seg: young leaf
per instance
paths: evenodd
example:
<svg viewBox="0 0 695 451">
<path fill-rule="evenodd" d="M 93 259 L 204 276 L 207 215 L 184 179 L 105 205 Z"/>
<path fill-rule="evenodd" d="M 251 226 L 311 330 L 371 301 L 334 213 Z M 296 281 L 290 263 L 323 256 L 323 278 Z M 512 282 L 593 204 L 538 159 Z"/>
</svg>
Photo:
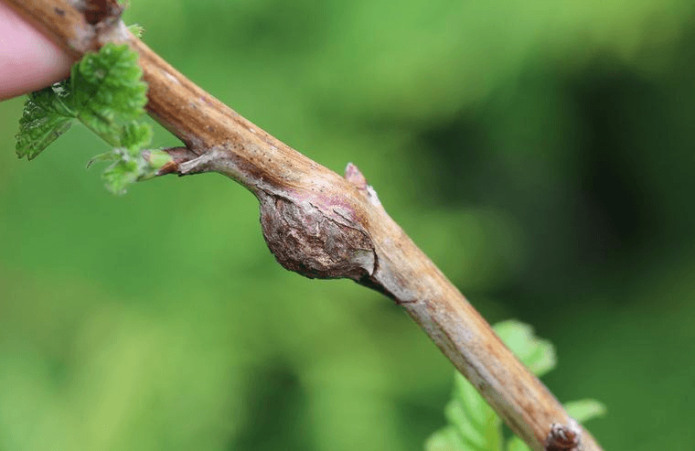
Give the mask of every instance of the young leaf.
<svg viewBox="0 0 695 451">
<path fill-rule="evenodd" d="M 145 123 L 131 122 L 124 126 L 118 139 L 120 146 L 126 148 L 133 157 L 139 154 L 139 150 L 149 145 L 151 141 L 153 132 L 151 126 Z"/>
<path fill-rule="evenodd" d="M 129 157 L 122 149 L 114 149 L 115 154 L 121 157 L 117 161 L 104 171 L 103 176 L 107 189 L 116 194 L 123 194 L 128 186 L 138 180 L 139 173 L 142 172 L 142 168 L 138 161 Z"/>
<path fill-rule="evenodd" d="M 149 150 L 145 152 L 140 152 L 140 148 L 136 146 L 135 151 L 131 149 L 121 147 L 104 154 L 99 155 L 93 159 L 88 163 L 108 161 L 114 162 L 104 172 L 102 176 L 105 180 L 107 189 L 115 194 L 123 194 L 129 185 L 138 181 L 146 180 L 154 177 L 160 168 L 171 160 L 171 156 L 165 152 L 160 150 Z M 147 125 L 148 137 L 150 132 Z"/>
<path fill-rule="evenodd" d="M 122 124 L 138 118 L 143 114 L 147 100 L 146 96 L 147 86 L 142 80 L 142 71 L 138 63 L 138 54 L 125 44 L 119 45 L 108 43 L 96 54 L 87 54 L 81 61 L 74 65 L 71 71 L 70 83 L 74 107 L 77 112 L 77 116 L 86 126 L 94 131 L 113 146 L 118 146 Z"/>
<path fill-rule="evenodd" d="M 137 62 L 139 56 L 125 44 L 119 45 L 108 43 L 97 54 L 89 54 L 72 67 L 70 79 L 59 83 L 30 95 L 26 103 L 20 124 L 16 148 L 18 156 L 33 159 L 52 142 L 69 128 L 73 120 L 77 118 L 113 146 L 120 146 L 123 124 L 138 118 L 144 113 L 147 85 L 141 80 L 142 72 Z"/>
<path fill-rule="evenodd" d="M 171 157 L 165 152 L 157 150 L 150 150 L 145 153 L 138 152 L 134 155 L 129 149 L 123 148 L 116 148 L 112 151 L 98 156 L 92 162 L 112 161 L 113 162 L 104 172 L 102 176 L 105 180 L 107 189 L 116 194 L 123 194 L 129 185 L 138 181 L 146 180 L 155 176 L 157 171 L 165 164 L 171 161 Z"/>
<path fill-rule="evenodd" d="M 167 153 L 159 151 L 148 151 L 146 159 L 141 150 L 149 144 L 152 138 L 152 127 L 148 124 L 136 121 L 144 113 L 147 85 L 142 79 L 142 71 L 138 63 L 138 54 L 126 45 L 107 43 L 97 54 L 89 54 L 72 67 L 70 79 L 31 95 L 26 103 L 17 138 L 17 152 L 20 157 L 33 158 L 70 127 L 73 120 L 77 119 L 115 148 L 110 151 L 96 156 L 87 163 L 87 167 L 96 162 L 112 161 L 103 175 L 108 189 L 115 193 L 123 193 L 128 185 L 137 181 L 153 177 L 158 169 L 171 160 Z"/>
<path fill-rule="evenodd" d="M 17 138 L 16 151 L 19 158 L 26 157 L 30 160 L 34 158 L 59 136 L 69 129 L 76 114 L 71 107 L 71 96 L 66 87 L 67 83 L 64 81 L 31 94 L 26 102 L 20 122 L 20 130 L 16 137 Z"/>
</svg>

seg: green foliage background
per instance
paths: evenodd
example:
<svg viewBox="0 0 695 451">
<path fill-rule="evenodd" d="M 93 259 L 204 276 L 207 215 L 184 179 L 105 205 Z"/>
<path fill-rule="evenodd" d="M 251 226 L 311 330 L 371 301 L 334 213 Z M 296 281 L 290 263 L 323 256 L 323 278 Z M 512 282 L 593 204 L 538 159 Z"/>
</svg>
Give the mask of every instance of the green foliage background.
<svg viewBox="0 0 695 451">
<path fill-rule="evenodd" d="M 545 381 L 562 401 L 594 397 L 608 405 L 609 416 L 589 426 L 607 450 L 691 450 L 695 442 L 694 417 L 695 335 L 695 214 L 691 205 L 695 186 L 695 3 L 689 0 L 548 0 L 506 1 L 322 0 L 133 0 L 125 19 L 145 26 L 145 41 L 189 77 L 242 114 L 312 158 L 339 172 L 349 160 L 359 165 L 391 214 L 492 323 L 512 316 L 530 324 L 558 347 L 559 366 Z M 451 367 L 411 320 L 388 300 L 346 281 L 309 281 L 284 271 L 273 261 L 261 237 L 256 202 L 248 192 L 220 176 L 170 177 L 137 185 L 123 198 L 107 193 L 96 170 L 84 171 L 85 161 L 108 148 L 78 125 L 32 163 L 15 159 L 14 144 L 23 98 L 0 103 L 0 381 L 0 451 L 115 450 L 421 450 L 426 437 L 445 423 L 442 409 L 451 395 Z M 156 147 L 177 144 L 160 127 L 153 138 Z"/>
</svg>

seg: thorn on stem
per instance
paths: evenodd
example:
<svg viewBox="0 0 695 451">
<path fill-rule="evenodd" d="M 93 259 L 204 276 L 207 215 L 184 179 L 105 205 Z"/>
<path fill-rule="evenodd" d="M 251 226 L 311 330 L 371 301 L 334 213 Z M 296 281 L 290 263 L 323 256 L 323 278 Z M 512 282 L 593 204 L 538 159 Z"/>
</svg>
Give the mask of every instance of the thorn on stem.
<svg viewBox="0 0 695 451">
<path fill-rule="evenodd" d="M 345 178 L 352 184 L 362 191 L 366 190 L 368 185 L 366 179 L 357 167 L 357 166 L 350 162 L 347 165 L 345 171 Z"/>
<path fill-rule="evenodd" d="M 346 180 L 355 186 L 358 190 L 364 194 L 373 205 L 378 206 L 382 206 L 375 191 L 372 186 L 368 185 L 366 178 L 357 167 L 351 162 L 347 164 L 345 171 L 345 176 Z"/>
</svg>

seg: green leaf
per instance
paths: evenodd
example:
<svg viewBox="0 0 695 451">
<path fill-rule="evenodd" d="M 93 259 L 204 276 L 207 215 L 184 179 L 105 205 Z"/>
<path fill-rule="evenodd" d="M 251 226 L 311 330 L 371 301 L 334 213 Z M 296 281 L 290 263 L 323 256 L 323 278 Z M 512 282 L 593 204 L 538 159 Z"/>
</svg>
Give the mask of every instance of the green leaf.
<svg viewBox="0 0 695 451">
<path fill-rule="evenodd" d="M 507 451 L 531 451 L 529 447 L 519 438 L 519 437 L 515 436 L 508 441 L 507 446 Z"/>
<path fill-rule="evenodd" d="M 98 156 L 91 160 L 89 164 L 93 162 L 100 162 L 109 161 L 114 162 L 104 171 L 103 176 L 107 189 L 115 194 L 124 194 L 128 186 L 138 181 L 146 180 L 155 176 L 158 169 L 172 159 L 166 152 L 158 150 L 151 150 L 133 155 L 128 149 L 122 148 L 117 148 L 112 151 Z"/>
<path fill-rule="evenodd" d="M 172 161 L 172 157 L 167 153 L 161 150 L 151 150 L 148 155 L 143 155 L 152 170 L 156 171 L 163 167 L 166 164 Z"/>
<path fill-rule="evenodd" d="M 70 82 L 74 108 L 77 112 L 77 117 L 88 127 L 113 146 L 119 146 L 122 124 L 138 118 L 143 114 L 147 100 L 146 96 L 147 86 L 142 80 L 142 71 L 138 63 L 138 54 L 125 44 L 119 45 L 108 43 L 96 54 L 88 54 L 72 68 Z"/>
<path fill-rule="evenodd" d="M 141 25 L 137 24 L 132 24 L 128 26 L 128 30 L 135 36 L 139 38 L 141 38 L 144 32 L 144 28 Z"/>
<path fill-rule="evenodd" d="M 582 400 L 565 403 L 564 406 L 569 415 L 580 423 L 584 423 L 594 418 L 600 417 L 604 416 L 607 412 L 606 406 L 597 400 L 589 399 Z"/>
<path fill-rule="evenodd" d="M 33 158 L 70 127 L 76 118 L 115 148 L 88 160 L 87 168 L 96 162 L 113 162 L 102 174 L 108 189 L 115 193 L 123 193 L 128 185 L 137 181 L 153 177 L 158 169 L 172 159 L 163 151 L 148 151 L 146 157 L 142 151 L 152 141 L 152 126 L 137 121 L 145 112 L 147 84 L 142 80 L 142 71 L 138 64 L 138 54 L 127 46 L 108 43 L 98 53 L 88 54 L 72 67 L 70 79 L 30 95 L 20 122 L 20 131 L 17 137 L 17 152 L 20 157 Z"/>
<path fill-rule="evenodd" d="M 430 435 L 425 447 L 427 451 L 500 451 L 502 441 L 501 422 L 492 409 L 465 378 L 458 373 L 455 373 L 454 388 L 452 399 L 445 408 L 445 415 L 450 425 Z"/>
<path fill-rule="evenodd" d="M 460 436 L 454 427 L 448 426 L 432 434 L 427 440 L 425 444 L 425 451 L 475 451 L 475 449 L 468 446 L 463 443 Z"/>
<path fill-rule="evenodd" d="M 434 433 L 426 443 L 426 451 L 442 451 L 446 450 L 457 451 L 501 451 L 503 443 L 500 419 L 473 386 L 473 385 L 456 371 L 452 399 L 445 408 L 445 415 L 450 425 Z M 537 374 L 544 374 L 555 366 L 555 352 L 552 344 L 535 336 L 531 327 L 518 321 L 511 320 L 496 324 L 493 329 L 522 362 Z M 522 441 L 517 439 L 519 443 L 511 442 L 507 446 L 525 446 Z M 518 451 L 525 449 L 519 447 Z"/>
<path fill-rule="evenodd" d="M 34 158 L 56 139 L 70 128 L 75 113 L 71 106 L 71 96 L 66 88 L 67 82 L 64 81 L 31 94 L 25 104 L 23 113 L 20 119 L 20 129 L 17 135 L 16 152 L 19 158 L 26 157 L 30 160 Z"/>
<path fill-rule="evenodd" d="M 123 130 L 124 124 L 138 118 L 144 113 L 147 85 L 142 79 L 142 71 L 138 63 L 138 54 L 125 44 L 119 45 L 108 43 L 98 53 L 88 54 L 72 67 L 70 79 L 31 94 L 26 102 L 20 124 L 16 148 L 18 156 L 33 159 L 51 143 L 71 126 L 72 121 L 76 118 L 113 146 L 119 146 L 121 136 L 129 136 L 128 131 L 124 134 Z M 146 142 L 152 135 L 144 135 L 143 129 L 139 129 L 139 134 L 136 141 Z M 134 150 L 134 138 L 125 146 Z"/>
<path fill-rule="evenodd" d="M 532 327 L 528 325 L 515 320 L 510 320 L 499 323 L 494 326 L 495 331 L 502 340 L 523 363 L 535 374 L 540 377 L 553 369 L 556 365 L 556 356 L 554 346 L 549 341 L 538 338 L 534 335 Z"/>
<path fill-rule="evenodd" d="M 151 141 L 153 132 L 151 126 L 145 123 L 131 122 L 123 127 L 121 134 L 118 140 L 121 147 L 127 148 L 131 155 L 136 156 L 139 152 L 139 150 L 149 145 Z"/>
<path fill-rule="evenodd" d="M 501 432 L 501 422 L 493 410 L 479 394 L 475 388 L 460 374 L 456 373 L 455 377 L 453 398 L 445 408 L 445 415 L 449 423 L 458 433 L 466 449 L 485 450 L 495 451 L 500 449 L 502 439 Z"/>
<path fill-rule="evenodd" d="M 115 194 L 123 194 L 129 185 L 136 182 L 141 175 L 146 172 L 148 166 L 142 157 L 132 157 L 126 148 L 117 148 L 112 151 L 110 156 L 103 155 L 99 160 L 104 161 L 111 160 L 115 162 L 107 168 L 102 175 L 108 189 Z"/>
</svg>

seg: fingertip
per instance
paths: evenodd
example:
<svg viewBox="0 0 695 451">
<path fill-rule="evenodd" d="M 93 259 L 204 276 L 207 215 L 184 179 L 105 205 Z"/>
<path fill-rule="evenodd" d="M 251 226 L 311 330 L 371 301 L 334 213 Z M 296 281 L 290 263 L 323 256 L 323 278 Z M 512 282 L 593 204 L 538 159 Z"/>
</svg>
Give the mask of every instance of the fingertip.
<svg viewBox="0 0 695 451">
<path fill-rule="evenodd" d="M 21 18 L 17 13 L 4 3 L 0 1 L 0 101 L 19 95 L 41 89 L 67 77 L 73 60 L 55 44 Z"/>
</svg>

